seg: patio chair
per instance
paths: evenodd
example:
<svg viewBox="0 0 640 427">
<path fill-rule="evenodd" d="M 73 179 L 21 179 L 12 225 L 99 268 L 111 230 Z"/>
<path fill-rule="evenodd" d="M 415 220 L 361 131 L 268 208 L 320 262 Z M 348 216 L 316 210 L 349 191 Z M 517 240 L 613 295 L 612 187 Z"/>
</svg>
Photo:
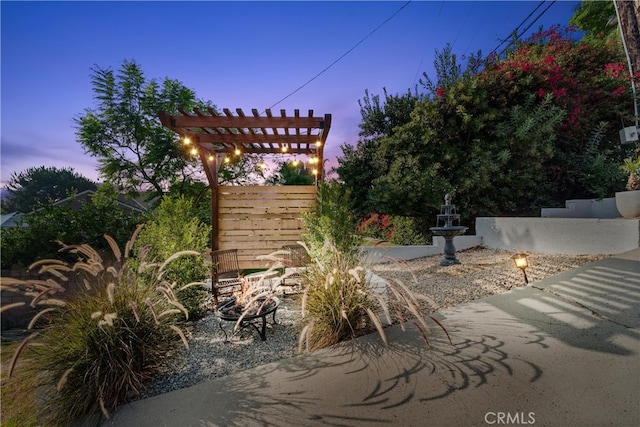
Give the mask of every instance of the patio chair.
<svg viewBox="0 0 640 427">
<path fill-rule="evenodd" d="M 242 276 L 239 267 L 237 249 L 229 249 L 225 250 L 216 250 L 211 252 L 212 260 L 212 293 L 217 304 L 221 297 L 232 295 L 234 291 L 240 290 L 242 285 Z"/>
<path fill-rule="evenodd" d="M 285 286 L 294 288 L 300 286 L 302 282 L 302 275 L 310 261 L 309 255 L 303 246 L 297 244 L 295 245 L 285 245 L 281 248 L 288 253 L 284 255 L 285 265 L 285 277 L 282 281 L 281 286 Z"/>
</svg>

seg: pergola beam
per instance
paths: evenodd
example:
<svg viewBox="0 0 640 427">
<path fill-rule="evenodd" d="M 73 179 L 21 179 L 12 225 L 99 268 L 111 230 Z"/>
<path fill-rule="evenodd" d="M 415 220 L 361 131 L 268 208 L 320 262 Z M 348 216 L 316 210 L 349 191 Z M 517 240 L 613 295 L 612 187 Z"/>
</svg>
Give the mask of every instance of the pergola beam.
<svg viewBox="0 0 640 427">
<path fill-rule="evenodd" d="M 212 226 L 212 249 L 218 249 L 218 202 L 217 198 L 218 178 L 218 169 L 225 155 L 233 153 L 238 149 L 245 154 L 268 155 L 272 154 L 287 155 L 308 155 L 317 158 L 317 177 L 319 183 L 323 177 L 323 153 L 331 123 L 331 113 L 318 117 L 313 115 L 313 110 L 308 110 L 308 117 L 300 116 L 300 112 L 296 109 L 293 116 L 287 116 L 285 109 L 280 111 L 280 116 L 274 116 L 269 108 L 265 110 L 266 116 L 261 116 L 257 109 L 251 109 L 252 115 L 247 117 L 241 109 L 236 109 L 236 115 L 228 108 L 223 109 L 223 115 L 209 107 L 206 113 L 196 108 L 191 112 L 183 109 L 178 110 L 180 114 L 171 115 L 166 112 L 158 112 L 162 124 L 183 137 L 189 137 L 197 148 L 212 193 L 211 208 Z"/>
</svg>

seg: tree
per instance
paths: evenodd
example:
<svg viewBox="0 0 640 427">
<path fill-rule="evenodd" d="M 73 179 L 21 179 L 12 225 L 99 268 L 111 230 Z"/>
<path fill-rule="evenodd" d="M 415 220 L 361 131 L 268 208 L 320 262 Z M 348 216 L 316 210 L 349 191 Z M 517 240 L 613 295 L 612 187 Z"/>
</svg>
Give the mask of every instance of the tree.
<svg viewBox="0 0 640 427">
<path fill-rule="evenodd" d="M 571 32 L 555 27 L 539 32 L 510 49 L 504 58 L 492 57 L 477 74 L 447 81 L 448 86 L 436 84 L 435 97 L 424 97 L 414 102 L 411 110 L 401 115 L 410 119 L 393 127 L 385 114 L 393 104 L 372 106 L 362 118 L 367 137 L 361 140 L 356 148 L 343 147 L 344 157 L 338 159 L 338 173 L 359 207 L 365 206 L 371 212 L 395 215 L 433 218 L 445 193 L 452 193 L 463 219 L 471 218 L 473 210 L 478 215 L 536 215 L 541 207 L 559 206 L 571 198 L 607 197 L 625 185 L 617 167 L 627 153 L 619 143 L 618 130 L 619 123 L 631 120 L 632 97 L 627 83 L 629 76 L 624 65 L 622 52 L 616 41 L 594 45 L 576 41 Z M 442 64 L 453 64 L 454 60 L 441 60 Z"/>
<path fill-rule="evenodd" d="M 632 73 L 636 78 L 640 78 L 640 0 L 626 1 L 614 0 L 619 14 L 619 26 L 624 37 L 632 69 Z"/>
<path fill-rule="evenodd" d="M 425 71 L 423 74 L 423 79 L 420 79 L 420 84 L 425 87 L 432 97 L 437 96 L 444 90 L 459 82 L 469 78 L 477 73 L 482 63 L 481 58 L 482 56 L 481 51 L 471 55 L 467 60 L 467 65 L 464 71 L 458 61 L 457 56 L 453 51 L 451 44 L 447 43 L 443 51 L 435 50 L 434 68 L 436 72 L 436 81 L 432 80 Z"/>
<path fill-rule="evenodd" d="M 82 204 L 79 208 L 71 208 L 71 202 L 55 204 L 51 201 L 44 203 L 42 207 L 30 213 L 23 215 L 22 222 L 13 228 L 3 229 L 1 243 L 2 268 L 9 268 L 14 265 L 27 266 L 38 260 L 50 258 L 55 259 L 60 257 L 58 241 L 68 244 L 88 244 L 96 249 L 108 251 L 109 246 L 103 237 L 106 233 L 122 244 L 128 240 L 140 218 L 124 211 L 118 206 L 116 189 L 104 183 L 97 189 L 97 193 L 91 197 L 91 202 Z"/>
<path fill-rule="evenodd" d="M 360 214 L 366 214 L 372 212 L 374 208 L 371 204 L 368 196 L 368 192 L 374 179 L 379 176 L 385 174 L 390 160 L 381 155 L 378 149 L 380 139 L 385 136 L 392 135 L 397 128 L 411 120 L 411 113 L 414 109 L 417 102 L 424 98 L 416 92 L 409 90 L 403 95 L 391 95 L 383 88 L 384 96 L 382 103 L 379 95 L 370 95 L 367 89 L 364 99 L 359 100 L 362 119 L 360 126 L 360 139 L 355 148 L 347 144 L 340 146 L 343 156 L 338 158 L 339 165 L 336 169 L 341 181 L 350 191 L 350 199 L 354 210 Z"/>
<path fill-rule="evenodd" d="M 78 141 L 88 153 L 97 158 L 100 164 L 99 171 L 107 180 L 114 183 L 131 194 L 138 194 L 141 189 L 151 191 L 151 199 L 165 194 L 173 182 L 197 179 L 197 162 L 180 143 L 177 134 L 161 125 L 157 113 L 162 110 L 176 115 L 180 109 L 190 110 L 194 108 L 213 108 L 210 103 L 196 99 L 194 92 L 178 81 L 165 78 L 160 84 L 156 79 L 146 80 L 140 67 L 133 61 L 125 60 L 117 73 L 97 65 L 92 68 L 91 80 L 96 105 L 94 109 L 88 109 L 74 120 L 77 126 L 76 136 Z"/>
<path fill-rule="evenodd" d="M 585 33 L 583 41 L 593 44 L 599 44 L 607 40 L 617 39 L 619 36 L 618 27 L 612 23 L 615 22 L 616 14 L 613 1 L 591 0 L 583 0 L 576 9 L 573 16 L 570 18 L 569 23 Z"/>
<path fill-rule="evenodd" d="M 181 251 L 196 251 L 203 255 L 209 246 L 211 227 L 198 219 L 197 214 L 191 201 L 184 197 L 175 197 L 165 196 L 158 207 L 152 214 L 141 230 L 134 244 L 134 253 L 140 253 L 145 252 L 145 260 L 164 260 Z M 201 282 L 211 275 L 204 261 L 204 256 L 195 256 L 191 255 L 177 258 L 170 262 L 165 269 L 163 278 L 170 283 L 176 282 L 186 284 L 194 282 Z M 177 297 L 189 312 L 189 318 L 194 321 L 205 315 L 204 302 L 207 295 L 206 290 L 200 286 L 195 286 L 177 291 Z M 134 266 L 139 265 L 144 260 L 136 259 L 131 261 Z"/>
<path fill-rule="evenodd" d="M 265 183 L 268 185 L 313 185 L 315 182 L 315 177 L 313 177 L 300 161 L 288 162 L 284 161 L 279 164 L 278 170 L 271 176 L 266 179 Z"/>
<path fill-rule="evenodd" d="M 87 190 L 96 190 L 97 186 L 95 182 L 75 172 L 73 168 L 62 168 L 39 166 L 17 173 L 12 173 L 7 184 L 8 195 L 2 206 L 3 212 L 29 212 L 48 202 L 54 202 L 64 199 L 72 193 L 77 193 Z"/>
</svg>

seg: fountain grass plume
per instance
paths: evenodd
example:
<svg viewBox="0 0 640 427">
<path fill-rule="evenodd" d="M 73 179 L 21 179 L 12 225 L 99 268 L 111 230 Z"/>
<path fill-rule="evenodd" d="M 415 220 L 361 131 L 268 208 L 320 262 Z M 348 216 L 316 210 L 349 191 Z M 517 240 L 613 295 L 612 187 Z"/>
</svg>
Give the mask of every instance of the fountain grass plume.
<svg viewBox="0 0 640 427">
<path fill-rule="evenodd" d="M 151 270 L 153 275 L 130 267 L 129 260 L 132 241 L 127 242 L 125 251 L 121 252 L 115 241 L 105 236 L 112 250 L 114 263 L 107 265 L 96 250 L 87 245 L 63 245 L 60 251 L 77 254 L 79 260 L 71 265 L 55 260 L 42 260 L 30 266 L 43 274 L 53 275 L 53 279 L 41 280 L 21 280 L 2 278 L 1 289 L 31 295 L 31 306 L 40 309 L 29 324 L 30 333 L 16 348 L 8 368 L 8 384 L 12 382 L 16 367 L 23 371 L 19 378 L 35 378 L 32 382 L 38 390 L 38 421 L 47 425 L 67 425 L 83 417 L 98 414 L 105 418 L 133 395 L 140 393 L 165 360 L 166 356 L 180 341 L 188 347 L 186 336 L 176 324 L 189 313 L 175 297 L 178 285 L 162 279 L 166 263 L 139 263 L 143 270 Z M 72 291 L 60 283 L 69 283 L 73 273 L 83 286 Z M 175 256 L 194 255 L 189 250 Z"/>
<path fill-rule="evenodd" d="M 374 287 L 371 280 L 372 276 L 360 262 L 350 253 L 346 255 L 327 242 L 317 257 L 310 253 L 312 261 L 302 275 L 303 292 L 302 299 L 302 328 L 299 340 L 299 352 L 310 351 L 332 345 L 371 332 L 377 332 L 385 345 L 388 343 L 384 325 L 400 324 L 403 329 L 408 321 L 417 329 L 427 345 L 430 331 L 429 320 L 442 329 L 451 342 L 445 327 L 435 319 L 424 314 L 420 308 L 419 297 L 413 294 L 406 285 L 400 281 L 392 282 L 379 279 L 384 282 L 384 289 Z"/>
</svg>

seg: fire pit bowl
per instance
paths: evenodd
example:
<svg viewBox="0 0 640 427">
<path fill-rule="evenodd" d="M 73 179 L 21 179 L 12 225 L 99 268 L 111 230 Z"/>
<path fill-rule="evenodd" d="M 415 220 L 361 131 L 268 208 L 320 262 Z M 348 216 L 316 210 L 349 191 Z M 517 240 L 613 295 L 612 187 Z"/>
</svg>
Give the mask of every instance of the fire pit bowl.
<svg viewBox="0 0 640 427">
<path fill-rule="evenodd" d="M 275 318 L 276 312 L 280 302 L 277 297 L 267 298 L 260 298 L 253 302 L 247 310 L 246 306 L 237 304 L 236 296 L 229 299 L 218 304 L 215 311 L 220 321 L 219 326 L 225 335 L 225 339 L 228 341 L 246 327 L 251 326 L 258 332 L 262 341 L 266 341 L 266 319 L 268 315 L 272 314 L 272 324 L 276 323 Z M 233 334 L 229 337 L 223 326 L 223 321 L 239 323 Z"/>
</svg>

